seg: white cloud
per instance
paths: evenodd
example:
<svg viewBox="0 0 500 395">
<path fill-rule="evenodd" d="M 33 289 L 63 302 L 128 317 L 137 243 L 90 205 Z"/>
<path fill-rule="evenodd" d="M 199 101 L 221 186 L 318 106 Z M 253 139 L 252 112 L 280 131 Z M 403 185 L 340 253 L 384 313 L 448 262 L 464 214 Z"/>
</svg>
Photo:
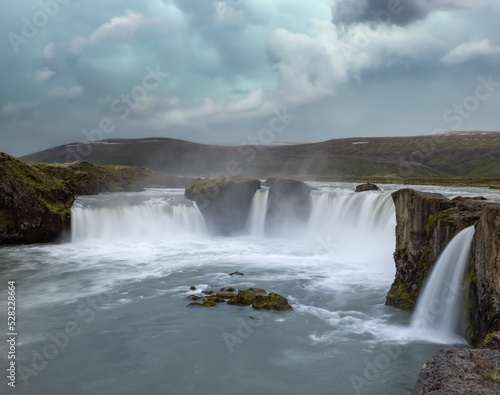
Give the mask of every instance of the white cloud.
<svg viewBox="0 0 500 395">
<path fill-rule="evenodd" d="M 103 39 L 109 39 L 113 41 L 127 41 L 134 37 L 135 33 L 141 25 L 148 22 L 141 14 L 136 14 L 129 10 L 127 10 L 126 16 L 112 18 L 110 22 L 102 25 L 98 29 L 93 32 L 89 38 L 89 43 L 94 43 Z"/>
<path fill-rule="evenodd" d="M 443 57 L 441 59 L 442 62 L 450 64 L 460 64 L 465 63 L 475 58 L 483 56 L 487 56 L 496 55 L 500 54 L 500 47 L 495 47 L 491 46 L 487 39 L 480 41 L 473 41 L 466 43 L 462 44 L 458 46 Z"/>
<path fill-rule="evenodd" d="M 32 76 L 32 77 L 35 82 L 43 82 L 49 79 L 54 75 L 55 75 L 55 72 L 51 70 L 47 67 L 43 67 L 43 68 L 36 70 Z"/>
<path fill-rule="evenodd" d="M 70 42 L 70 51 L 75 54 L 80 55 L 86 46 L 96 44 L 103 40 L 109 40 L 117 42 L 127 42 L 133 39 L 138 29 L 142 26 L 152 23 L 153 19 L 147 19 L 142 15 L 136 14 L 129 10 L 127 10 L 126 15 L 112 18 L 109 22 L 104 24 L 99 27 L 90 35 L 88 39 L 81 37 L 77 37 Z"/>
<path fill-rule="evenodd" d="M 45 46 L 42 52 L 42 56 L 47 59 L 52 58 L 53 54 L 54 54 L 55 46 L 53 42 L 52 42 Z"/>
</svg>

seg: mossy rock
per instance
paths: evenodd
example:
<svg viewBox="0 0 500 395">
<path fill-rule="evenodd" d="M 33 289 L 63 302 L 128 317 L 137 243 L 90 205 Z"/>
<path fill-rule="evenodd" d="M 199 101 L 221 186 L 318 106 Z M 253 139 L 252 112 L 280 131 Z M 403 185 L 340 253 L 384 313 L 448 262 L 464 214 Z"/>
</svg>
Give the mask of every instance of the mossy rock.
<svg viewBox="0 0 500 395">
<path fill-rule="evenodd" d="M 237 296 L 237 294 L 233 292 L 220 292 L 215 295 L 215 296 L 219 298 L 226 299 L 230 299 L 236 296 Z"/>
<path fill-rule="evenodd" d="M 268 295 L 262 295 L 260 294 L 256 295 L 254 302 L 252 303 L 252 307 L 257 310 L 275 310 L 280 311 L 293 310 L 292 306 L 288 303 L 287 298 L 284 297 L 275 293 L 271 293 Z"/>
<path fill-rule="evenodd" d="M 224 292 L 234 292 L 236 291 L 235 288 L 231 287 L 224 287 L 219 291 Z"/>
<path fill-rule="evenodd" d="M 500 351 L 500 331 L 496 332 L 494 332 L 487 335 L 486 336 L 482 342 L 480 343 L 479 348 L 484 349 L 489 349 L 496 350 Z M 500 366 L 500 362 L 499 360 L 499 364 Z"/>
<path fill-rule="evenodd" d="M 234 305 L 247 306 L 251 305 L 254 301 L 257 294 L 255 292 L 248 290 L 239 290 L 237 295 L 231 298 L 227 303 L 227 304 Z"/>
<path fill-rule="evenodd" d="M 194 306 L 211 307 L 216 307 L 217 305 L 215 301 L 211 299 L 207 299 L 209 300 L 205 300 L 201 303 L 195 302 L 189 304 L 188 306 Z"/>
</svg>

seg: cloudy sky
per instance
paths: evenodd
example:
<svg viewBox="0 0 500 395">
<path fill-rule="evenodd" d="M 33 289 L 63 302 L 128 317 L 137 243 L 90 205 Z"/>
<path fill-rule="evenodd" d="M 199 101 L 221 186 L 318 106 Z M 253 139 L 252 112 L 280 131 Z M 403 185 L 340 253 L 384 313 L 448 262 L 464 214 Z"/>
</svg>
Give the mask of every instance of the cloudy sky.
<svg viewBox="0 0 500 395">
<path fill-rule="evenodd" d="M 277 113 L 288 114 L 286 129 L 273 135 L 273 142 L 318 141 L 341 137 L 418 135 L 445 130 L 500 130 L 498 111 L 500 104 L 500 2 L 496 0 L 185 0 L 4 0 L 0 6 L 0 150 L 17 156 L 63 144 L 100 138 L 170 137 L 205 143 L 238 144 L 258 139 L 259 131 L 268 126 Z"/>
</svg>

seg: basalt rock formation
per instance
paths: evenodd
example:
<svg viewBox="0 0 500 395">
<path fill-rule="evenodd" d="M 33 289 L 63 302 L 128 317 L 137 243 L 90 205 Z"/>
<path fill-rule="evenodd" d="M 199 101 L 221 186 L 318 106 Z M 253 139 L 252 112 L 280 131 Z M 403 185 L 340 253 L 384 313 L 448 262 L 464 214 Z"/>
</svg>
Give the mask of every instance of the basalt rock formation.
<svg viewBox="0 0 500 395">
<path fill-rule="evenodd" d="M 253 197 L 257 190 L 261 188 L 261 184 L 260 180 L 239 178 L 223 178 L 217 179 L 196 180 L 185 189 L 185 196 L 196 203 L 202 214 L 209 232 L 216 235 L 231 235 L 238 234 L 244 231 L 250 210 Z"/>
<path fill-rule="evenodd" d="M 470 226 L 475 225 L 475 233 L 471 247 L 464 287 L 467 291 L 467 335 L 469 342 L 473 345 L 479 344 L 487 334 L 500 330 L 500 204 L 490 203 L 481 198 L 468 198 L 458 197 L 451 200 L 439 194 L 422 193 L 409 189 L 403 189 L 392 194 L 396 209 L 396 249 L 394 256 L 396 267 L 396 276 L 386 299 L 386 304 L 412 311 L 424 283 L 438 257 L 452 238 L 462 230 Z"/>
<path fill-rule="evenodd" d="M 486 334 L 500 330 L 500 204 L 487 204 L 483 208 L 479 221 L 476 226 L 471 248 L 472 252 L 469 264 L 469 278 L 468 329 L 469 341 L 474 345 L 480 342 Z"/>
</svg>

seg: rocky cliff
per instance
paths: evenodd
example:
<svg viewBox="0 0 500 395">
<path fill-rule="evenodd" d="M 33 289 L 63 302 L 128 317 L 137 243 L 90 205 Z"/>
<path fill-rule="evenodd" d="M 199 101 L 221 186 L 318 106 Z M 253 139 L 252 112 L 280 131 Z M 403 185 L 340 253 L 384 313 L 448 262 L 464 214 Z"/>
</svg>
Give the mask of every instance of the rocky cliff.
<svg viewBox="0 0 500 395">
<path fill-rule="evenodd" d="M 217 235 L 232 235 L 242 233 L 245 228 L 250 210 L 253 197 L 257 190 L 261 188 L 261 184 L 260 180 L 239 178 L 223 178 L 221 179 L 214 179 L 198 180 L 190 184 L 185 191 L 185 196 L 196 203 L 204 218 L 207 229 L 210 233 Z"/>
<path fill-rule="evenodd" d="M 469 277 L 470 283 L 468 311 L 469 315 L 468 326 L 468 335 L 471 343 L 476 344 L 481 341 L 485 334 L 496 331 L 500 331 L 500 204 L 487 204 L 483 208 L 475 233 L 472 244 L 471 260 L 469 266 Z"/>
<path fill-rule="evenodd" d="M 68 184 L 51 176 L 36 168 L 20 161 L 6 154 L 0 153 L 0 244 L 10 244 L 48 242 L 56 240 L 65 229 L 69 229 L 70 223 L 70 214 L 71 206 L 74 200 L 74 195 Z"/>
<path fill-rule="evenodd" d="M 460 197 L 450 200 L 439 194 L 422 193 L 409 189 L 403 189 L 392 194 L 396 209 L 396 249 L 394 256 L 396 267 L 396 276 L 386 299 L 386 304 L 412 311 L 425 280 L 437 259 L 448 243 L 456 234 L 467 227 L 475 225 L 475 233 L 472 244 L 464 286 L 468 293 L 467 302 L 467 335 L 470 343 L 475 346 L 489 333 L 500 330 L 500 205 L 484 201 L 484 198 L 464 198 Z"/>
<path fill-rule="evenodd" d="M 410 311 L 415 307 L 416 301 L 424 282 L 438 257 L 452 238 L 462 230 L 476 223 L 479 219 L 485 202 L 479 199 L 458 198 L 451 200 L 440 194 L 418 192 L 411 189 L 403 189 L 392 193 L 396 211 L 396 249 L 394 256 L 396 267 L 396 276 L 386 299 L 386 304 Z"/>
</svg>

